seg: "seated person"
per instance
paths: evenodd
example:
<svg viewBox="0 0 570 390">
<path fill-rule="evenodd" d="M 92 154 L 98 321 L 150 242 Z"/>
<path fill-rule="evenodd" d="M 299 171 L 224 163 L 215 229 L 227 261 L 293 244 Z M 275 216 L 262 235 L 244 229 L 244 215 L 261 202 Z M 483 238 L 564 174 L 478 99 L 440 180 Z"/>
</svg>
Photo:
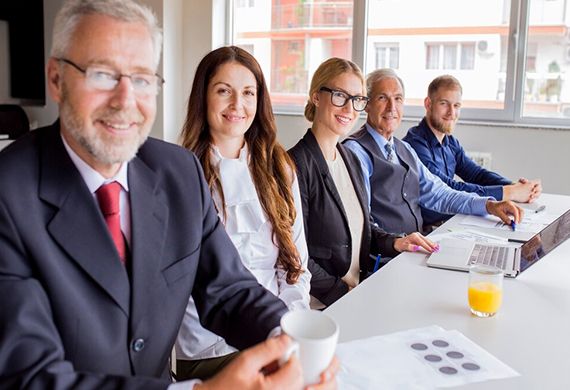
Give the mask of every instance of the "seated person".
<svg viewBox="0 0 570 390">
<path fill-rule="evenodd" d="M 244 266 L 218 217 L 197 158 L 182 147 L 148 137 L 156 117 L 157 97 L 163 80 L 156 72 L 160 58 L 162 35 L 153 12 L 133 0 L 65 0 L 54 22 L 53 44 L 47 66 L 47 85 L 50 96 L 58 105 L 59 121 L 24 135 L 0 152 L 0 389 L 166 389 L 172 386 L 188 389 L 245 389 L 302 388 L 302 370 L 296 356 L 271 375 L 261 370 L 284 354 L 290 343 L 288 336 L 266 339 L 287 309 L 284 303 L 260 285 Z M 249 348 L 210 381 L 172 384 L 169 367 L 170 354 L 191 293 L 204 326 L 240 348 Z M 335 360 L 322 378 L 321 389 L 334 387 Z"/>
<path fill-rule="evenodd" d="M 372 215 L 376 223 L 387 232 L 396 233 L 408 233 L 424 230 L 424 225 L 420 206 L 432 210 L 447 214 L 459 213 L 464 214 L 483 215 L 492 214 L 497 216 L 506 224 L 511 224 L 511 215 L 517 224 L 522 216 L 522 210 L 510 201 L 496 201 L 490 197 L 481 197 L 476 194 L 457 191 L 449 187 L 423 165 L 412 148 L 406 143 L 393 136 L 394 131 L 399 127 L 403 116 L 404 98 L 404 84 L 392 69 L 381 69 L 373 72 L 367 77 L 367 92 L 370 99 L 366 108 L 367 122 L 362 128 L 345 141 L 345 145 L 356 153 L 361 164 Z"/>
<path fill-rule="evenodd" d="M 356 64 L 340 58 L 331 58 L 320 65 L 313 76 L 304 115 L 313 124 L 304 136 L 289 152 L 295 161 L 299 178 L 303 214 L 309 251 L 309 268 L 311 272 L 311 307 L 319 309 L 328 306 L 357 285 L 376 267 L 375 258 L 379 252 L 382 256 L 392 257 L 403 251 L 413 251 L 423 247 L 428 253 L 436 249 L 436 244 L 416 232 L 404 238 L 385 233 L 371 219 L 358 159 L 353 153 L 338 142 L 339 138 L 348 134 L 356 122 L 359 114 L 366 106 L 368 99 L 364 94 L 364 77 Z"/>
<path fill-rule="evenodd" d="M 402 139 L 413 147 L 423 164 L 434 174 L 438 176 L 450 187 L 457 190 L 475 193 L 482 196 L 491 196 L 498 200 L 511 200 L 524 203 L 531 202 L 538 198 L 542 190 L 540 180 L 529 180 L 522 178 L 516 183 L 494 172 L 489 171 L 478 165 L 466 155 L 458 140 L 452 134 L 459 118 L 462 101 L 462 87 L 457 79 L 449 75 L 444 75 L 438 77 L 431 82 L 428 88 L 428 95 L 424 101 L 426 115 L 418 125 L 409 129 L 407 135 Z M 422 214 L 425 225 L 436 224 L 451 217 L 422 207 Z M 462 181 L 454 181 L 454 175 L 458 176 Z"/>
<path fill-rule="evenodd" d="M 202 165 L 219 216 L 238 251 L 242 262 L 262 285 L 282 300 L 290 309 L 309 308 L 310 274 L 307 270 L 307 246 L 304 233 L 300 196 L 293 163 L 284 149 L 276 140 L 276 126 L 273 118 L 269 93 L 260 66 L 253 56 L 241 48 L 233 46 L 218 48 L 206 55 L 198 65 L 189 99 L 187 115 L 182 134 L 182 145 L 195 152 Z M 223 338 L 203 328 L 200 323 L 195 302 L 191 299 L 187 308 L 176 344 L 177 366 L 177 379 L 195 378 L 208 379 L 228 363 L 235 355 L 237 350 L 225 342 Z"/>
</svg>

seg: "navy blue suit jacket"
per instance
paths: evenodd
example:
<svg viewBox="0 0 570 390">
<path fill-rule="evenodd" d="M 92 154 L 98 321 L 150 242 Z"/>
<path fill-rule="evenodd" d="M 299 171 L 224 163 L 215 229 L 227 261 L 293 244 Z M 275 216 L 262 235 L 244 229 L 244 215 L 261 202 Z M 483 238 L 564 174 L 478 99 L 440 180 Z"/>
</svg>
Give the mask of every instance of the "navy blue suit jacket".
<svg viewBox="0 0 570 390">
<path fill-rule="evenodd" d="M 263 340 L 279 321 L 286 308 L 274 295 L 265 290 L 243 266 L 217 215 L 198 162 L 194 155 L 177 146 L 153 139 L 148 139 L 128 166 L 132 235 L 130 253 L 130 277 L 120 262 L 98 206 L 64 148 L 57 123 L 52 126 L 34 131 L 0 152 L 0 384 L 0 388 L 165 388 L 168 384 L 168 360 L 190 293 L 194 297 L 203 325 L 222 336 L 233 346 L 245 348 Z"/>
</svg>

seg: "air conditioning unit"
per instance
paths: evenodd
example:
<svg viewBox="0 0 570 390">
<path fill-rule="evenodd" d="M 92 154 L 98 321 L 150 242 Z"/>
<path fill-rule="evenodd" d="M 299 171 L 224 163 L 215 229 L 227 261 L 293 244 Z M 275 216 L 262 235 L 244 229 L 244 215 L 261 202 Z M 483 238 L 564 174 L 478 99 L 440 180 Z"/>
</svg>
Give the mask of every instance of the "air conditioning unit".
<svg viewBox="0 0 570 390">
<path fill-rule="evenodd" d="M 477 48 L 479 52 L 483 52 L 483 53 L 487 51 L 488 49 L 488 42 L 484 40 L 477 42 Z"/>
</svg>

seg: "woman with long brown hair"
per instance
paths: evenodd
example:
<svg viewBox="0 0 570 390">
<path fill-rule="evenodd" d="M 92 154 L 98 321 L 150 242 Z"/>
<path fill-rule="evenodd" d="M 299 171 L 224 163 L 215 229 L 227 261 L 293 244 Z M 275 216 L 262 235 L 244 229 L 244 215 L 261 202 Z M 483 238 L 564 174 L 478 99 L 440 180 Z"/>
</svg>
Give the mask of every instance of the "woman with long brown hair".
<svg viewBox="0 0 570 390">
<path fill-rule="evenodd" d="M 254 57 L 241 48 L 230 46 L 214 50 L 204 57 L 197 68 L 188 104 L 187 116 L 181 136 L 183 146 L 194 152 L 200 161 L 220 217 L 244 264 L 256 277 L 261 284 L 284 301 L 290 309 L 309 307 L 310 274 L 307 270 L 307 251 L 300 208 L 301 203 L 294 165 L 285 150 L 276 140 L 276 127 L 267 87 L 260 67 Z M 178 377 L 207 378 L 228 362 L 235 350 L 216 335 L 200 327 L 196 309 L 191 298 L 186 312 L 176 345 Z"/>
</svg>

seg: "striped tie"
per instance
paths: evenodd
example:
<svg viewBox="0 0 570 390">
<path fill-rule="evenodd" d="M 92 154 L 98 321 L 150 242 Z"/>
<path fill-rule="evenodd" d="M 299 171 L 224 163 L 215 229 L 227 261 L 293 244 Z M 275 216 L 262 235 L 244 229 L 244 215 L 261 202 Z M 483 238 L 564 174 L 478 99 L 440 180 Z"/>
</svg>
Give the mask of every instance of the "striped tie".
<svg viewBox="0 0 570 390">
<path fill-rule="evenodd" d="M 387 156 L 386 155 L 387 160 L 391 162 L 391 163 L 395 163 L 395 154 L 391 143 L 387 143 L 385 146 L 385 148 Z"/>
</svg>

